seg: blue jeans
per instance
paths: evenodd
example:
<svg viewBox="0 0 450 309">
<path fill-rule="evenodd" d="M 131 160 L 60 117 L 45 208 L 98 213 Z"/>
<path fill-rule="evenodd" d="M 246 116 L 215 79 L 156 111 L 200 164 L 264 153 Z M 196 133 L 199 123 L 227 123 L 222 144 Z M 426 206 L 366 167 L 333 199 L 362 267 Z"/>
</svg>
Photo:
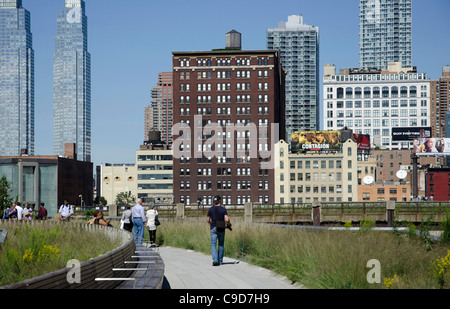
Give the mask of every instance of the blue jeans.
<svg viewBox="0 0 450 309">
<path fill-rule="evenodd" d="M 140 244 L 142 244 L 144 236 L 145 229 L 144 228 L 144 223 L 142 219 L 143 218 L 134 218 L 133 221 L 133 229 L 134 239 L 135 243 Z"/>
<path fill-rule="evenodd" d="M 218 262 L 223 265 L 224 246 L 225 236 L 225 231 L 221 231 L 221 232 L 216 230 L 216 226 L 214 228 L 210 230 L 211 242 L 211 251 L 213 262 Z M 218 243 L 218 249 L 217 246 L 217 241 Z"/>
</svg>

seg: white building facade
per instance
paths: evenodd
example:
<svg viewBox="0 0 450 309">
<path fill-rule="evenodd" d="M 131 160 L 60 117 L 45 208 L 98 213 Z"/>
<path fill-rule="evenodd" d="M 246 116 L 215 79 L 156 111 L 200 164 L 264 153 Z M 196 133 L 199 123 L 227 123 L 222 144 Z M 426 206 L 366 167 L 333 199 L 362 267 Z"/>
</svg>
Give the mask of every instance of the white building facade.
<svg viewBox="0 0 450 309">
<path fill-rule="evenodd" d="M 344 127 L 351 129 L 357 134 L 366 134 L 371 136 L 371 146 L 383 149 L 409 149 L 413 142 L 392 140 L 392 128 L 431 127 L 430 114 L 431 101 L 430 96 L 430 81 L 425 73 L 396 72 L 388 71 L 381 71 L 369 73 L 347 72 L 343 74 L 333 74 L 335 71 L 333 66 L 325 65 L 325 71 L 323 83 L 324 103 L 324 130 L 340 130 Z"/>
</svg>

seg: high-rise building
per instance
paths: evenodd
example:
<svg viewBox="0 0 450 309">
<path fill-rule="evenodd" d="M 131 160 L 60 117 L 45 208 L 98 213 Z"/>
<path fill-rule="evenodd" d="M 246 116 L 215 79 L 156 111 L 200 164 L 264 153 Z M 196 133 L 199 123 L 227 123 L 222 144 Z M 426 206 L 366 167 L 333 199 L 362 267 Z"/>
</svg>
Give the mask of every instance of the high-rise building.
<svg viewBox="0 0 450 309">
<path fill-rule="evenodd" d="M 307 25 L 303 23 L 303 15 L 288 16 L 288 22 L 279 22 L 278 28 L 267 29 L 267 48 L 270 50 L 279 50 L 281 56 L 283 69 L 286 73 L 286 135 L 287 140 L 291 133 L 301 130 L 319 130 L 320 126 L 319 97 L 319 27 Z"/>
<path fill-rule="evenodd" d="M 412 67 L 412 0 L 360 0 L 360 69 L 367 69 L 374 68 L 386 70 L 389 62 L 401 62 L 403 67 Z"/>
<path fill-rule="evenodd" d="M 450 137 L 448 122 L 448 114 L 450 110 L 450 66 L 444 66 L 442 70 L 442 76 L 437 80 L 431 80 L 431 107 L 432 111 L 431 118 L 432 123 L 431 123 L 433 135 L 435 137 Z"/>
<path fill-rule="evenodd" d="M 22 0 L 0 0 L 0 156 L 14 156 L 23 153 L 34 155 L 34 149 L 35 136 L 34 121 L 34 51 L 32 45 L 32 39 L 30 15 L 29 11 L 22 7 Z"/>
<path fill-rule="evenodd" d="M 278 51 L 269 50 L 259 51 L 245 51 L 233 43 L 230 48 L 210 51 L 188 52 L 173 52 L 174 110 L 173 150 L 174 162 L 173 190 L 175 203 L 211 205 L 214 195 L 220 195 L 224 205 L 244 204 L 248 202 L 274 203 L 274 170 L 271 165 L 275 143 L 285 135 L 284 118 L 284 72 L 281 67 L 281 60 Z M 238 42 L 239 32 L 229 33 L 231 42 Z"/>
<path fill-rule="evenodd" d="M 148 132 L 152 129 L 161 132 L 161 140 L 165 142 L 167 146 L 172 144 L 172 137 L 171 133 L 172 125 L 172 113 L 173 81 L 172 72 L 163 72 L 158 74 L 158 81 L 157 85 L 152 87 L 152 98 L 151 107 L 146 107 L 146 114 L 152 112 L 152 123 L 146 121 L 145 130 L 146 140 L 148 140 Z"/>
<path fill-rule="evenodd" d="M 78 160 L 91 161 L 91 58 L 88 49 L 87 18 L 85 14 L 85 2 L 81 0 L 65 0 L 65 6 L 57 17 L 56 49 L 54 55 L 54 153 L 60 155 L 64 155 L 64 143 L 75 143 L 76 147 Z"/>
</svg>

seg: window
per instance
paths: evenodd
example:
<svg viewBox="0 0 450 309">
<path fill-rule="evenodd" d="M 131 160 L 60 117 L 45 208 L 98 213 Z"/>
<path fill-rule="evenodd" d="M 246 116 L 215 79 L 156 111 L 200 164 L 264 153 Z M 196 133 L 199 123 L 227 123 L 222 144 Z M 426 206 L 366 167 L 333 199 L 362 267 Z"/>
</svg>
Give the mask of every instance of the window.
<svg viewBox="0 0 450 309">
<path fill-rule="evenodd" d="M 362 195 L 363 201 L 367 201 L 370 200 L 370 193 L 364 192 Z"/>
</svg>

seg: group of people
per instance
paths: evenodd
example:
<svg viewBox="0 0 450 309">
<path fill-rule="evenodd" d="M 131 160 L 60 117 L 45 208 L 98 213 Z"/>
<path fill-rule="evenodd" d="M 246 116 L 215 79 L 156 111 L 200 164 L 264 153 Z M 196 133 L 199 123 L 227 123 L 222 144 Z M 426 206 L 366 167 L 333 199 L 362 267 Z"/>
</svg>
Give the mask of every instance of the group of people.
<svg viewBox="0 0 450 309">
<path fill-rule="evenodd" d="M 11 206 L 7 206 L 3 213 L 2 219 L 5 220 L 33 220 L 34 210 L 27 202 L 23 208 L 20 202 L 14 202 Z M 44 203 L 41 203 L 34 218 L 38 220 L 43 220 L 47 219 L 47 210 L 44 205 Z"/>
<path fill-rule="evenodd" d="M 145 229 L 149 230 L 150 244 L 155 246 L 156 236 L 156 232 L 159 220 L 158 219 L 158 213 L 152 205 L 146 213 L 142 204 L 142 199 L 138 198 L 135 206 L 126 208 L 128 209 L 122 214 L 123 229 L 133 232 L 135 242 L 138 244 L 142 244 L 145 233 Z M 208 210 L 207 219 L 210 229 L 210 235 L 211 253 L 213 262 L 212 265 L 217 267 L 223 263 L 225 236 L 225 230 L 227 229 L 231 230 L 231 223 L 226 208 L 221 205 L 222 197 L 218 195 L 214 197 L 214 205 Z"/>
<path fill-rule="evenodd" d="M 142 245 L 145 234 L 145 229 L 149 230 L 149 238 L 151 246 L 156 246 L 156 233 L 158 222 L 158 213 L 152 204 L 149 209 L 146 213 L 142 204 L 143 202 L 141 198 L 138 198 L 135 206 L 131 207 L 127 207 L 127 210 L 122 214 L 123 229 L 133 233 L 135 242 Z"/>
</svg>

